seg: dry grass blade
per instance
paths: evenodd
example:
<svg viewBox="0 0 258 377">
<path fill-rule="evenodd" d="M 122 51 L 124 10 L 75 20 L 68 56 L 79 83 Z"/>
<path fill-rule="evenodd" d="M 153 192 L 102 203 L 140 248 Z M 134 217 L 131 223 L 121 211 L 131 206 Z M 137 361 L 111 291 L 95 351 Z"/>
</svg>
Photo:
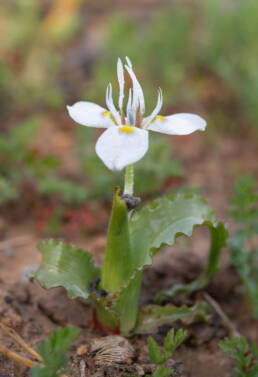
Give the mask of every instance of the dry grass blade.
<svg viewBox="0 0 258 377">
<path fill-rule="evenodd" d="M 0 345 L 0 353 L 7 357 L 8 358 L 17 362 L 25 366 L 30 368 L 34 367 L 37 363 L 36 362 L 29 359 L 25 358 L 21 356 L 15 352 L 11 351 L 5 347 Z"/>
<path fill-rule="evenodd" d="M 28 345 L 26 343 L 16 332 L 16 331 L 11 328 L 8 327 L 2 323 L 0 323 L 0 326 L 3 331 L 4 332 L 17 342 L 17 343 L 31 355 L 37 359 L 38 361 L 42 362 L 42 357 L 33 349 Z"/>
</svg>

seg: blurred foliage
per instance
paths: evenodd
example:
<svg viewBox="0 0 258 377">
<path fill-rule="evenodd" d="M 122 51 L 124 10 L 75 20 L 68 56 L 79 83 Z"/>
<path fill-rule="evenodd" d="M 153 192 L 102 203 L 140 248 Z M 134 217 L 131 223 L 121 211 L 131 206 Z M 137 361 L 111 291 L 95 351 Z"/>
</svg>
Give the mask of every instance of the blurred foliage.
<svg viewBox="0 0 258 377">
<path fill-rule="evenodd" d="M 84 127 L 78 127 L 78 140 L 79 148 L 78 161 L 81 168 L 81 173 L 77 180 L 63 177 L 60 168 L 60 162 L 56 157 L 49 155 L 42 155 L 38 149 L 32 144 L 36 138 L 41 118 L 30 118 L 0 135 L 0 204 L 19 199 L 24 185 L 28 183 L 32 186 L 42 195 L 55 197 L 68 204 L 77 204 L 82 203 L 89 199 L 109 199 L 113 193 L 113 187 L 117 185 L 123 186 L 123 175 L 119 172 L 110 172 L 95 154 L 95 135 L 94 130 Z M 151 141 L 151 146 L 147 155 L 136 167 L 136 194 L 150 195 L 162 190 L 165 180 L 177 177 L 181 178 L 185 175 L 180 164 L 171 158 L 171 148 L 166 138 L 155 135 Z"/>
<path fill-rule="evenodd" d="M 32 145 L 32 141 L 36 136 L 39 124 L 39 119 L 35 118 L 29 118 L 29 119 L 15 127 L 10 128 L 8 132 L 1 134 L 0 139 L 0 204 L 4 203 L 5 201 L 17 199 L 21 193 L 22 185 L 26 182 L 30 182 L 36 180 L 44 179 L 49 172 L 58 167 L 59 163 L 53 156 L 41 156 L 38 151 Z"/>
<path fill-rule="evenodd" d="M 242 337 L 232 336 L 232 339 L 227 338 L 219 342 L 219 346 L 224 352 L 228 353 L 235 362 L 235 373 L 236 371 L 235 377 L 258 377 L 258 348 L 255 344 L 249 345 L 245 337 L 241 336 Z"/>
<path fill-rule="evenodd" d="M 183 110 L 197 105 L 200 110 L 207 109 L 214 123 L 234 127 L 243 125 L 243 119 L 258 124 L 258 109 L 257 105 L 258 89 L 258 73 L 257 69 L 258 53 L 257 35 L 258 31 L 258 2 L 254 0 L 249 0 L 226 3 L 221 0 L 200 0 L 193 6 L 182 4 L 174 4 L 154 13 L 149 22 L 142 23 L 119 14 L 111 15 L 107 27 L 107 34 L 104 44 L 104 56 L 94 67 L 91 86 L 87 88 L 87 95 L 96 100 L 100 98 L 104 84 L 111 78 L 115 81 L 115 73 L 113 67 L 118 55 L 122 58 L 127 55 L 133 60 L 139 78 L 143 83 L 148 105 L 154 105 L 156 95 L 155 90 L 160 86 L 164 93 L 164 104 L 170 106 L 174 103 L 177 109 L 179 105 Z"/>
<path fill-rule="evenodd" d="M 0 204 L 13 200 L 19 199 L 22 193 L 22 187 L 28 183 L 36 189 L 43 195 L 58 195 L 66 203 L 79 203 L 85 200 L 88 195 L 87 189 L 79 183 L 60 177 L 59 170 L 60 162 L 56 157 L 49 155 L 42 156 L 37 148 L 32 145 L 36 137 L 40 122 L 40 118 L 30 118 L 27 120 L 11 128 L 7 132 L 0 135 Z"/>
<path fill-rule="evenodd" d="M 90 195 L 89 191 L 86 187 L 82 185 L 67 179 L 59 178 L 47 178 L 47 179 L 40 181 L 38 187 L 41 194 L 50 195 L 61 195 L 65 203 L 69 203 L 71 204 L 84 202 Z"/>
<path fill-rule="evenodd" d="M 0 29 L 2 37 L 0 48 L 0 109 L 2 116 L 14 111 L 16 112 L 27 110 L 37 106 L 42 106 L 46 105 L 54 108 L 64 104 L 64 93 L 61 87 L 61 78 L 59 76 L 62 65 L 62 47 L 75 33 L 79 28 L 78 8 L 83 0 L 56 0 L 51 6 L 43 2 L 32 0 L 14 0 L 1 2 L 0 15 Z"/>
<path fill-rule="evenodd" d="M 245 288 L 247 296 L 251 304 L 253 311 L 253 316 L 258 319 L 258 247 L 257 243 L 258 227 L 258 188 L 256 182 L 249 176 L 242 176 L 235 185 L 235 192 L 231 202 L 232 207 L 230 213 L 233 218 L 239 223 L 239 228 L 234 233 L 231 238 L 230 243 L 231 262 L 236 268 Z"/>
<path fill-rule="evenodd" d="M 150 149 L 144 158 L 135 165 L 135 191 L 137 195 L 151 195 L 161 190 L 166 179 L 173 178 L 183 178 L 184 172 L 179 162 L 173 159 L 171 155 L 171 147 L 166 138 L 156 135 L 150 135 Z M 111 198 L 113 192 L 112 187 L 118 186 L 123 187 L 123 174 L 120 172 L 110 172 L 104 165 L 95 152 L 95 133 L 93 129 L 84 127 L 78 128 L 78 140 L 80 151 L 80 155 L 79 159 L 81 164 L 82 170 L 86 177 L 89 189 L 91 198 Z"/>
</svg>

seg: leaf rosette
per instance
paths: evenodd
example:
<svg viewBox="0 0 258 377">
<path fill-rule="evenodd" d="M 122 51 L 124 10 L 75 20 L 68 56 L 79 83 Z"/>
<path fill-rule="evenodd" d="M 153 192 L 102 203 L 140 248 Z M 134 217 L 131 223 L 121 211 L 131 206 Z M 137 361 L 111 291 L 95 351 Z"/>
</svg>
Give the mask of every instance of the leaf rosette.
<svg viewBox="0 0 258 377">
<path fill-rule="evenodd" d="M 226 244 L 227 232 L 222 223 L 218 223 L 211 208 L 203 199 L 196 195 L 182 194 L 164 197 L 154 201 L 133 214 L 128 214 L 126 203 L 119 196 L 118 188 L 114 194 L 112 215 L 109 226 L 104 264 L 102 270 L 95 265 L 90 254 L 73 246 L 54 241 L 44 241 L 40 243 L 39 248 L 43 256 L 42 264 L 39 270 L 34 275 L 45 288 L 64 286 L 70 298 L 81 297 L 85 299 L 90 297 L 95 303 L 97 321 L 105 331 L 119 332 L 127 335 L 134 329 L 142 332 L 141 325 L 153 317 L 152 325 L 146 327 L 148 331 L 162 324 L 170 323 L 176 319 L 189 320 L 196 318 L 207 318 L 208 314 L 207 306 L 202 303 L 198 303 L 192 308 L 185 307 L 179 308 L 169 305 L 158 310 L 158 304 L 149 309 L 143 308 L 142 312 L 138 314 L 138 306 L 143 268 L 152 263 L 152 259 L 163 245 L 173 245 L 180 235 L 191 236 L 195 228 L 206 225 L 210 230 L 211 242 L 208 264 L 204 271 L 198 279 L 187 285 L 177 285 L 155 297 L 158 303 L 178 293 L 184 292 L 189 293 L 204 287 L 210 280 L 217 270 L 221 249 Z M 100 278 L 99 293 L 91 292 L 91 284 L 96 278 Z M 154 312 L 164 319 L 160 321 L 155 320 Z"/>
</svg>

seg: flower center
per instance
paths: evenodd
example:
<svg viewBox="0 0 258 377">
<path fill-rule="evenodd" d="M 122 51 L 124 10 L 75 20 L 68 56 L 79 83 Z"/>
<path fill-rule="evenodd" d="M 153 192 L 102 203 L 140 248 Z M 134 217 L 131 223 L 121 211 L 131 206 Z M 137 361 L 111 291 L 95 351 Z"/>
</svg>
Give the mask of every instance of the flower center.
<svg viewBox="0 0 258 377">
<path fill-rule="evenodd" d="M 124 125 L 120 128 L 120 132 L 123 133 L 131 134 L 134 133 L 134 127 L 130 125 Z"/>
</svg>

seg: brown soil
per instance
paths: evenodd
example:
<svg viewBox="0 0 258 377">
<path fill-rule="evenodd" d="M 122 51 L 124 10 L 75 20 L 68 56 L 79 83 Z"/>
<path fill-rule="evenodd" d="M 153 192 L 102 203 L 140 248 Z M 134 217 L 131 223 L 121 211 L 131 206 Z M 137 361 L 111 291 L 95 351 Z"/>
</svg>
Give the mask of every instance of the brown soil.
<svg viewBox="0 0 258 377">
<path fill-rule="evenodd" d="M 114 362 L 108 365 L 95 356 L 90 352 L 92 344 L 104 335 L 92 329 L 88 325 L 92 317 L 92 309 L 78 300 L 70 301 L 62 288 L 45 291 L 36 283 L 30 283 L 26 280 L 25 273 L 27 266 L 36 265 L 40 262 L 40 256 L 36 249 L 36 245 L 42 235 L 31 220 L 27 211 L 27 218 L 16 221 L 8 215 L 1 218 L 0 225 L 2 240 L 0 244 L 0 321 L 13 328 L 34 348 L 43 340 L 47 338 L 55 327 L 70 324 L 80 327 L 80 333 L 70 353 L 70 375 L 75 377 L 94 376 L 139 376 L 152 373 L 153 367 L 148 358 L 147 343 L 147 336 L 133 336 L 129 340 L 135 350 L 135 355 L 121 364 Z M 227 215 L 229 201 L 232 191 L 232 181 L 240 172 L 255 171 L 255 161 L 256 145 L 249 140 L 244 141 L 217 135 L 213 144 L 198 134 L 187 137 L 173 138 L 174 151 L 183 163 L 188 176 L 186 183 L 202 188 L 205 197 L 215 209 L 217 217 L 226 223 L 231 232 L 234 226 Z M 234 376 L 233 366 L 230 360 L 218 347 L 218 340 L 229 334 L 218 315 L 214 313 L 211 323 L 198 323 L 187 326 L 188 338 L 175 354 L 172 363 L 175 372 L 173 376 L 209 377 Z M 145 271 L 140 305 L 151 303 L 156 292 L 169 287 L 176 282 L 188 282 L 197 277 L 204 266 L 208 248 L 208 236 L 205 229 L 198 229 L 194 235 L 191 244 L 185 239 L 181 239 L 175 248 L 168 248 L 156 257 L 154 264 Z M 250 312 L 246 305 L 242 288 L 238 284 L 238 278 L 233 269 L 228 266 L 228 255 L 225 249 L 222 258 L 221 269 L 206 290 L 221 306 L 239 332 L 247 337 L 249 341 L 258 342 L 257 322 L 250 319 Z M 70 235 L 65 237 L 65 241 L 71 242 L 92 252 L 97 263 L 102 264 L 105 242 L 105 225 L 96 236 Z M 0 355 L 0 376 L 28 376 L 28 369 L 21 366 Z M 12 350 L 22 352 L 9 337 L 0 333 L 0 343 Z M 198 298 L 202 298 L 202 291 L 192 297 L 179 297 L 175 303 L 192 303 Z M 153 336 L 161 345 L 169 327 L 162 327 Z M 177 329 L 183 325 L 178 322 L 170 325 Z"/>
</svg>

